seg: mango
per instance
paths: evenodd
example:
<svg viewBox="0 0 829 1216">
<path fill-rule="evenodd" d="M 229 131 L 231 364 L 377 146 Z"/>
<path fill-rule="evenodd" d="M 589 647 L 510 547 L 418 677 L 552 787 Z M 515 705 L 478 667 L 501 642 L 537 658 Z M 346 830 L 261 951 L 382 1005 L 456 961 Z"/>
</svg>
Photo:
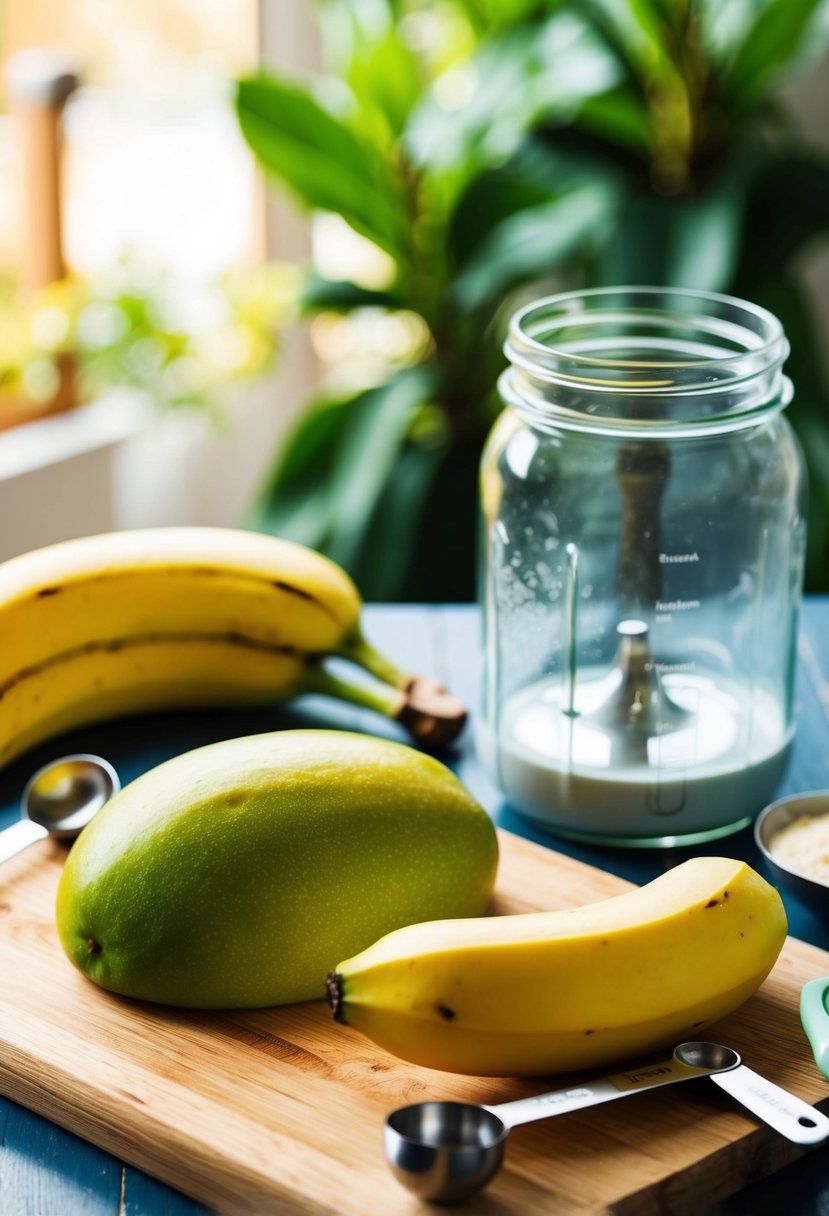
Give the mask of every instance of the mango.
<svg viewBox="0 0 829 1216">
<path fill-rule="evenodd" d="M 320 730 L 291 730 L 245 737 L 198 748 L 162 764 L 125 786 L 84 830 L 69 855 L 57 892 L 56 921 L 61 944 L 71 962 L 100 987 L 130 997 L 191 1008 L 262 1007 L 323 997 L 327 972 L 393 929 L 422 920 L 482 915 L 492 893 L 498 860 L 497 834 L 488 815 L 448 768 L 434 758 L 403 745 L 355 733 Z"/>
</svg>

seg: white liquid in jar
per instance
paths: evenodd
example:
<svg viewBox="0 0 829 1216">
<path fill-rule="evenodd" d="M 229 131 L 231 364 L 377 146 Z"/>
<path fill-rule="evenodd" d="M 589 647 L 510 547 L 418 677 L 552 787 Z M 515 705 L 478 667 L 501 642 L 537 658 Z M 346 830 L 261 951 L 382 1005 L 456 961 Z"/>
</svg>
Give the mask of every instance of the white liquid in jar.
<svg viewBox="0 0 829 1216">
<path fill-rule="evenodd" d="M 488 729 L 479 730 L 478 743 L 482 758 L 514 808 L 565 833 L 618 841 L 716 834 L 742 826 L 766 804 L 783 774 L 792 734 L 774 697 L 756 687 L 691 675 L 666 676 L 662 687 L 673 703 L 690 712 L 679 728 L 638 738 L 638 749 L 589 718 L 606 696 L 605 672 L 578 684 L 574 714 L 566 713 L 561 680 L 545 680 L 514 695 L 502 709 L 497 743 Z"/>
</svg>

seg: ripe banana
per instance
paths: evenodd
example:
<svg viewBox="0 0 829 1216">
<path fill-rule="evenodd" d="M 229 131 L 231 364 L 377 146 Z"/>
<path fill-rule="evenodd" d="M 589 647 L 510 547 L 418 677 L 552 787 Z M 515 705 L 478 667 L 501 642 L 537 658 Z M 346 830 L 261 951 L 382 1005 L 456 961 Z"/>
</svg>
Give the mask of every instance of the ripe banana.
<svg viewBox="0 0 829 1216">
<path fill-rule="evenodd" d="M 64 729 L 111 717 L 165 708 L 266 705 L 305 692 L 325 692 L 398 718 L 422 743 L 443 744 L 463 727 L 464 708 L 435 682 L 402 671 L 371 647 L 360 631 L 361 599 L 352 581 L 337 565 L 309 549 L 274 537 L 233 529 L 174 527 L 105 534 L 68 541 L 13 558 L 0 565 L 0 765 Z M 335 656 L 351 660 L 375 676 L 379 684 L 354 685 L 325 670 L 324 659 Z"/>
<path fill-rule="evenodd" d="M 786 939 L 786 914 L 778 892 L 744 862 L 722 858 L 697 857 L 682 864 L 643 887 L 594 904 L 559 911 L 427 922 L 397 930 L 342 964 L 328 978 L 328 994 L 335 1018 L 352 1026 L 395 1055 L 416 1064 L 459 1073 L 500 1076 L 536 1075 L 597 1067 L 704 1034 L 704 1029 L 742 1004 L 768 975 Z"/>
</svg>

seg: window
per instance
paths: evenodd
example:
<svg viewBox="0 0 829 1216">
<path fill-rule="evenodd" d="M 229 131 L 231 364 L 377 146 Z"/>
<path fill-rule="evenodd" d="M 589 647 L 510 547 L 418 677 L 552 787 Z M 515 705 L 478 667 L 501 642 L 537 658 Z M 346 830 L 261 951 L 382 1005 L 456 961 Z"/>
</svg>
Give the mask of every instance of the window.
<svg viewBox="0 0 829 1216">
<path fill-rule="evenodd" d="M 35 0 L 4 7 L 3 55 L 7 63 L 22 48 L 44 45 L 64 47 L 76 55 L 84 84 L 67 102 L 64 118 L 63 243 L 68 267 L 85 275 L 102 269 L 127 252 L 160 262 L 175 272 L 210 275 L 261 253 L 261 205 L 256 196 L 256 173 L 228 103 L 232 77 L 257 61 L 259 24 L 256 0 Z M 0 161 L 4 170 L 0 187 L 0 266 L 13 275 L 22 238 L 19 199 L 12 197 L 25 153 L 13 118 L 7 114 L 0 130 Z"/>
</svg>

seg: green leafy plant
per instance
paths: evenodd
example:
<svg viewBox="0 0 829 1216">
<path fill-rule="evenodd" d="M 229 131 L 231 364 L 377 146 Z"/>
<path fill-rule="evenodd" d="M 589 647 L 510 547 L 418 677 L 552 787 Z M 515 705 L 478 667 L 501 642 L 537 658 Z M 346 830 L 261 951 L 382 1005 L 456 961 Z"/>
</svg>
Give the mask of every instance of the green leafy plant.
<svg viewBox="0 0 829 1216">
<path fill-rule="evenodd" d="M 260 74 L 238 81 L 237 106 L 242 130 L 263 166 L 308 211 L 333 213 L 384 255 L 385 281 L 325 277 L 309 267 L 301 299 L 307 318 L 414 318 L 412 347 L 367 370 L 364 383 L 324 392 L 310 402 L 261 495 L 254 522 L 325 551 L 348 566 L 368 598 L 452 599 L 472 596 L 477 457 L 494 415 L 505 318 L 519 298 L 545 290 L 620 283 L 666 285 L 731 292 L 768 306 L 780 316 L 793 346 L 789 368 L 798 392 L 790 414 L 804 441 L 812 484 L 808 583 L 822 587 L 829 571 L 829 397 L 812 309 L 798 278 L 798 259 L 829 227 L 829 158 L 805 144 L 777 95 L 779 83 L 818 55 L 829 37 L 828 0 L 410 0 L 324 0 L 318 5 L 327 68 L 311 84 Z"/>
<path fill-rule="evenodd" d="M 276 355 L 279 329 L 295 310 L 296 275 L 289 266 L 271 265 L 229 273 L 214 282 L 187 283 L 166 271 L 126 259 L 93 278 L 72 277 L 47 285 L 28 300 L 21 300 L 13 282 L 0 286 L 0 424 L 6 407 L 2 393 L 15 409 L 15 418 L 25 422 L 27 401 L 34 412 L 53 397 L 60 385 L 62 360 L 72 359 L 79 404 L 115 388 L 130 387 L 146 394 L 160 410 L 190 405 L 220 417 L 222 392 L 231 384 L 266 371 Z"/>
</svg>

